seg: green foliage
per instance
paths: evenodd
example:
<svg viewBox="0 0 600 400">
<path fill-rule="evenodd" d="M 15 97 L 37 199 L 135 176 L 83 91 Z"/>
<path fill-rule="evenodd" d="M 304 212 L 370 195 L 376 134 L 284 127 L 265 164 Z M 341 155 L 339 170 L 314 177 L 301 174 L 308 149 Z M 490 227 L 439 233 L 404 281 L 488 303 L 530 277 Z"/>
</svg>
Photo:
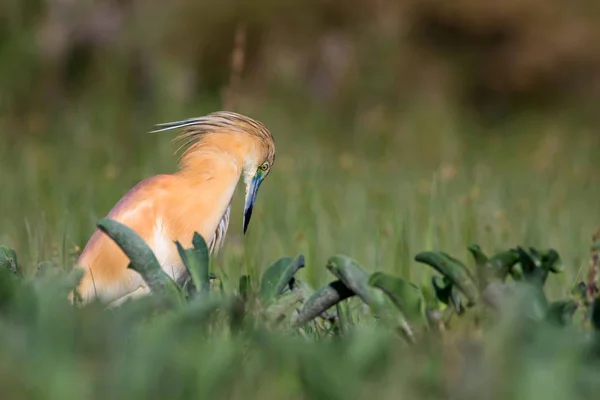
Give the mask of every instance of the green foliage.
<svg viewBox="0 0 600 400">
<path fill-rule="evenodd" d="M 489 259 L 477 244 L 467 247 L 473 257 L 477 273 L 473 275 L 465 264 L 444 252 L 421 252 L 415 256 L 415 261 L 428 265 L 442 276 L 432 276 L 431 281 L 435 298 L 428 301 L 419 287 L 401 278 L 378 271 L 370 274 L 355 260 L 339 253 L 329 258 L 325 267 L 338 279 L 315 291 L 294 276 L 306 265 L 302 253 L 295 259 L 284 257 L 277 260 L 265 270 L 260 280 L 259 295 L 267 322 L 278 324 L 287 319 L 290 328 L 302 327 L 319 317 L 337 326 L 337 331 L 343 331 L 348 327 L 338 326 L 343 322 L 339 315 L 328 314 L 332 307 L 356 295 L 370 308 L 375 318 L 381 318 L 390 326 L 397 329 L 411 342 L 416 341 L 415 332 L 423 333 L 423 329 L 433 328 L 437 321 L 428 318 L 435 310 L 449 306 L 443 324 L 448 324 L 453 313 L 461 316 L 467 308 L 474 308 L 481 314 L 485 305 L 500 310 L 508 297 L 514 296 L 514 286 L 505 281 L 508 276 L 528 287 L 533 297 L 529 297 L 536 317 L 562 326 L 571 324 L 574 315 L 587 292 L 581 289 L 582 282 L 572 290 L 572 298 L 549 302 L 543 290 L 549 273 L 559 273 L 563 271 L 559 263 L 560 257 L 556 250 L 539 251 L 533 247 L 526 250 L 521 247 L 500 252 Z M 186 306 L 168 319 L 173 324 L 201 320 L 228 302 L 236 327 L 240 322 L 240 300 L 245 311 L 245 305 L 253 295 L 250 277 L 242 276 L 239 283 L 239 297 L 219 298 L 210 295 L 209 253 L 204 239 L 195 232 L 191 249 L 184 249 L 180 242 L 176 242 L 179 253 L 190 275 L 192 288 Z M 162 269 L 152 251 L 134 231 L 122 224 L 105 218 L 97 226 L 115 241 L 131 260 L 131 268 L 141 274 L 155 296 L 169 299 L 172 304 L 184 304 L 183 292 Z M 595 301 L 588 317 L 595 328 L 597 309 Z M 13 250 L 3 248 L 6 260 L 17 260 Z M 389 304 L 395 305 L 396 316 L 392 314 Z M 463 304 L 463 296 L 468 300 Z"/>
<path fill-rule="evenodd" d="M 374 272 L 369 279 L 369 284 L 381 290 L 388 295 L 393 302 L 406 317 L 410 321 L 419 325 L 425 323 L 425 306 L 423 297 L 420 289 L 415 285 L 400 278 L 381 272 Z"/>
<path fill-rule="evenodd" d="M 451 305 L 458 315 L 463 314 L 462 295 L 468 299 L 467 307 L 477 306 L 478 312 L 482 312 L 481 306 L 491 307 L 497 310 L 502 308 L 509 298 L 515 295 L 515 290 L 526 285 L 533 312 L 538 319 L 545 319 L 560 325 L 567 325 L 572 322 L 574 314 L 582 303 L 586 302 L 585 284 L 581 282 L 572 289 L 570 298 L 549 302 L 543 290 L 549 273 L 557 274 L 563 272 L 558 252 L 552 248 L 544 252 L 530 247 L 527 251 L 521 247 L 500 252 L 489 259 L 477 244 L 467 247 L 474 260 L 476 277 L 473 276 L 462 262 L 442 252 L 424 252 L 416 255 L 415 260 L 427 264 L 442 274 L 442 279 L 436 276 L 432 278 L 432 284 L 437 300 L 445 306 Z M 429 304 L 427 314 L 431 314 L 440 304 Z M 509 275 L 514 282 L 505 282 Z M 452 316 L 451 311 L 446 317 Z"/>
<path fill-rule="evenodd" d="M 189 249 L 184 249 L 182 245 L 177 240 L 176 244 L 179 254 L 191 277 L 191 281 L 188 281 L 191 293 L 201 293 L 205 294 L 209 292 L 210 288 L 209 255 L 208 248 L 204 239 L 199 233 L 195 232 L 192 241 L 193 248 Z"/>
<path fill-rule="evenodd" d="M 236 292 L 213 289 L 207 245 L 201 236 L 195 233 L 191 249 L 176 244 L 190 276 L 188 291 L 168 289 L 175 284 L 160 268 L 152 251 L 132 230 L 115 221 L 105 219 L 97 223 L 131 259 L 131 267 L 141 274 L 152 290 L 150 295 L 107 310 L 95 302 L 85 307 L 73 307 L 67 300 L 67 293 L 76 286 L 80 272 L 45 274 L 29 277 L 14 274 L 11 268 L 0 268 L 0 338 L 6 348 L 1 363 L 18 363 L 31 370 L 25 385 L 5 374 L 0 380 L 15 398 L 87 398 L 100 389 L 107 398 L 123 397 L 166 398 L 212 397 L 245 398 L 365 398 L 361 384 L 385 398 L 401 389 L 415 398 L 439 397 L 447 390 L 461 397 L 478 398 L 466 393 L 488 393 L 489 389 L 475 390 L 472 381 L 481 378 L 496 386 L 499 371 L 487 367 L 487 357 L 497 357 L 496 362 L 517 366 L 521 378 L 533 383 L 537 362 L 569 362 L 574 371 L 571 380 L 555 380 L 555 388 L 568 397 L 589 398 L 599 388 L 600 344 L 599 298 L 588 301 L 590 308 L 578 325 L 574 317 L 587 293 L 584 282 L 577 284 L 567 299 L 548 301 L 543 291 L 549 273 L 561 274 L 558 252 L 517 247 L 488 258 L 478 245 L 469 246 L 478 273 L 473 274 L 463 262 L 443 252 L 422 252 L 414 257 L 440 274 L 432 277 L 433 298 L 429 297 L 430 289 L 383 271 L 368 272 L 358 261 L 340 253 L 328 258 L 325 267 L 335 279 L 315 291 L 297 276 L 306 266 L 304 256 L 279 258 L 264 270 L 257 288 L 247 274 L 240 277 Z M 467 373 L 465 382 L 446 385 L 441 374 L 423 375 L 431 363 L 441 363 L 439 335 L 454 337 L 450 316 L 456 314 L 469 325 L 471 311 L 479 317 L 473 328 L 486 330 L 487 340 L 472 340 L 470 345 L 486 351 L 460 351 L 460 356 L 480 365 L 479 370 Z M 361 325 L 356 325 L 357 312 L 348 312 L 358 301 L 368 310 Z M 454 310 L 442 320 L 428 317 L 438 310 Z M 81 361 L 94 371 L 95 383 L 80 366 Z M 26 338 L 27 346 L 15 345 L 17 331 Z M 586 337 L 586 325 L 598 333 Z M 54 380 L 42 379 L 51 371 L 56 376 Z M 3 248 L 3 252 L 16 260 L 15 253 Z M 44 389 L 39 393 L 28 388 L 38 385 Z M 170 298 L 169 307 L 155 307 Z M 366 322 L 382 320 L 383 324 Z"/>
<path fill-rule="evenodd" d="M 294 276 L 299 269 L 304 267 L 304 255 L 300 255 L 294 260 L 288 257 L 283 257 L 276 261 L 266 269 L 261 278 L 260 293 L 261 300 L 265 303 L 270 302 L 282 294 L 287 287 L 293 288 L 294 284 Z"/>
<path fill-rule="evenodd" d="M 454 285 L 462 291 L 469 301 L 468 305 L 473 305 L 479 301 L 479 295 L 475 279 L 467 268 L 458 260 L 443 252 L 423 252 L 415 255 L 415 260 L 429 265 L 438 271 L 448 280 L 447 285 L 450 285 L 450 290 Z"/>
<path fill-rule="evenodd" d="M 16 274 L 21 272 L 18 266 L 18 262 L 16 253 L 14 249 L 9 248 L 5 246 L 0 246 L 0 269 L 7 269 Z"/>
</svg>

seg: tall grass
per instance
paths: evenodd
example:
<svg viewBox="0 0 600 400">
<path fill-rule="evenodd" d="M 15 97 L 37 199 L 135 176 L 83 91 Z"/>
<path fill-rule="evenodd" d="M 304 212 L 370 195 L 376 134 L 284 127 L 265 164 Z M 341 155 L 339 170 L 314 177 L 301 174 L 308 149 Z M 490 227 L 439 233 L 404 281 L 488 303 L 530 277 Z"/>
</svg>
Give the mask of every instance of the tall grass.
<svg viewBox="0 0 600 400">
<path fill-rule="evenodd" d="M 239 193 L 234 196 L 232 222 L 225 247 L 212 261 L 211 271 L 218 275 L 226 293 L 236 293 L 242 274 L 258 280 L 268 265 L 282 256 L 305 255 L 306 265 L 296 276 L 317 288 L 332 280 L 324 264 L 333 253 L 348 253 L 370 272 L 385 271 L 427 286 L 434 272 L 413 259 L 422 250 L 442 250 L 467 261 L 467 244 L 478 243 L 489 253 L 518 245 L 554 248 L 560 252 L 566 271 L 548 279 L 548 298 L 563 298 L 577 281 L 585 280 L 591 236 L 600 221 L 597 150 L 599 141 L 583 127 L 558 116 L 547 116 L 542 120 L 524 116 L 494 128 L 463 122 L 448 110 L 419 105 L 393 113 L 370 111 L 344 120 L 312 103 L 292 107 L 274 95 L 272 100 L 254 104 L 242 99 L 239 109 L 267 123 L 276 138 L 277 158 L 272 172 L 262 186 L 247 237 L 241 237 L 242 199 Z M 340 336 L 290 332 L 258 325 L 234 334 L 221 319 L 213 320 L 207 333 L 199 322 L 181 326 L 168 326 L 169 320 L 142 314 L 133 307 L 105 312 L 96 306 L 73 311 L 52 283 L 53 273 L 1 292 L 4 297 L 0 329 L 0 378 L 6 398 L 193 398 L 213 396 L 229 398 L 414 398 L 592 398 L 600 382 L 592 367 L 579 359 L 587 337 L 575 328 L 538 328 L 510 315 L 481 338 L 481 331 L 452 331 L 441 340 L 428 338 L 411 347 L 368 317 L 359 301 L 351 300 L 348 318 L 357 324 Z M 56 115 L 32 115 L 27 123 L 16 126 L 0 121 L 9 132 L 0 139 L 0 211 L 0 242 L 16 249 L 27 276 L 35 274 L 42 260 L 68 270 L 98 222 L 127 190 L 146 176 L 174 171 L 177 162 L 170 134 L 147 135 L 153 123 L 204 114 L 219 108 L 217 101 L 138 109 L 94 96 Z"/>
<path fill-rule="evenodd" d="M 292 114 L 267 103 L 252 114 L 269 125 L 276 139 L 277 159 L 273 172 L 262 187 L 248 237 L 240 238 L 242 204 L 239 193 L 234 197 L 232 221 L 226 247 L 216 258 L 217 265 L 234 279 L 284 254 L 304 253 L 309 264 L 321 263 L 333 252 L 347 252 L 371 267 L 401 273 L 416 280 L 424 277 L 410 258 L 422 249 L 445 249 L 451 252 L 464 252 L 467 244 L 476 242 L 487 248 L 499 249 L 519 243 L 558 248 L 568 265 L 564 280 L 573 281 L 579 270 L 585 266 L 589 241 L 600 219 L 597 209 L 598 179 L 595 173 L 597 138 L 552 119 L 539 122 L 522 121 L 521 125 L 499 132 L 460 125 L 447 114 L 433 111 L 431 116 L 407 112 L 373 123 L 357 123 L 353 131 L 347 131 L 335 118 L 323 123 L 324 113 L 309 108 Z M 175 171 L 177 159 L 169 133 L 147 134 L 153 123 L 210 112 L 217 106 L 203 105 L 167 112 L 119 115 L 118 107 L 96 110 L 85 104 L 51 120 L 39 121 L 40 127 L 23 126 L 18 138 L 3 138 L 0 177 L 4 190 L 0 199 L 2 240 L 23 255 L 24 265 L 33 268 L 39 261 L 51 259 L 68 268 L 76 246 L 83 247 L 95 224 L 130 187 L 147 176 Z M 308 279 L 315 284 L 323 275 L 323 271 L 307 269 Z M 31 133 L 32 128 L 41 131 L 36 138 Z"/>
</svg>

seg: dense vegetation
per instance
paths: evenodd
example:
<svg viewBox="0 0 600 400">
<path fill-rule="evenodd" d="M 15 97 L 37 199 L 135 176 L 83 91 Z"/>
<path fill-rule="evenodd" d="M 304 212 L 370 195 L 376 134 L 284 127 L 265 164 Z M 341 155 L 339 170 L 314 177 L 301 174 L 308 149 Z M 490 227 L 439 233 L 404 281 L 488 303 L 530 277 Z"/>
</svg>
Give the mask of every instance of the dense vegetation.
<svg viewBox="0 0 600 400">
<path fill-rule="evenodd" d="M 0 268 L 3 358 L 2 384 L 12 398 L 184 398 L 202 396 L 221 396 L 229 398 L 364 398 L 371 396 L 395 398 L 400 394 L 423 398 L 481 398 L 529 398 L 563 396 L 570 398 L 593 398 L 600 386 L 600 299 L 594 279 L 577 284 L 566 299 L 549 301 L 543 289 L 550 274 L 563 272 L 559 254 L 553 249 L 542 251 L 517 247 L 488 258 L 477 244 L 469 247 L 475 263 L 475 274 L 458 259 L 445 253 L 428 251 L 417 254 L 415 260 L 437 270 L 430 287 L 421 287 L 384 271 L 369 272 L 347 255 L 332 255 L 324 265 L 335 279 L 317 290 L 295 276 L 305 266 L 304 256 L 279 258 L 265 270 L 257 283 L 248 275 L 240 276 L 237 287 L 227 289 L 220 277 L 211 271 L 208 250 L 202 236 L 195 235 L 191 249 L 178 245 L 179 253 L 189 272 L 189 279 L 181 288 L 164 273 L 149 247 L 130 228 L 105 218 L 97 226 L 112 238 L 131 259 L 130 267 L 142 275 L 154 294 L 108 310 L 96 303 L 80 308 L 72 307 L 65 298 L 81 274 L 42 266 L 37 277 L 24 278 L 15 251 L 4 247 L 0 253 Z M 590 271 L 597 273 L 597 253 L 600 247 L 595 243 Z"/>
</svg>

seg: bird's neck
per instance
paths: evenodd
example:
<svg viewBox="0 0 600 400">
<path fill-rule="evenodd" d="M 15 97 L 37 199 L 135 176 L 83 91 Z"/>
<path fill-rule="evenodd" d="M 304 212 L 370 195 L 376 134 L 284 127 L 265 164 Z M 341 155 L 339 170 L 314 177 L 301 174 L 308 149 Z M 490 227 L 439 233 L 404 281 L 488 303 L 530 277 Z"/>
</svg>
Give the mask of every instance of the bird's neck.
<svg viewBox="0 0 600 400">
<path fill-rule="evenodd" d="M 189 204 L 191 208 L 183 207 L 178 211 L 185 215 L 200 217 L 197 224 L 193 218 L 187 222 L 202 234 L 209 245 L 214 234 L 216 242 L 212 244 L 218 250 L 226 233 L 229 219 L 227 211 L 233 197 L 235 189 L 242 173 L 242 162 L 229 152 L 206 150 L 195 154 L 188 158 L 176 175 L 185 179 L 185 184 L 191 192 L 192 200 Z"/>
<path fill-rule="evenodd" d="M 217 184 L 220 182 L 228 186 L 233 181 L 234 185 L 239 180 L 243 167 L 243 159 L 233 152 L 216 147 L 207 146 L 202 148 L 193 150 L 184 156 L 179 170 L 177 174 L 189 180 L 191 184 L 196 183 L 205 185 L 209 182 Z"/>
<path fill-rule="evenodd" d="M 253 142 L 240 135 L 232 134 L 216 133 L 206 135 L 199 141 L 190 146 L 182 156 L 180 166 L 180 174 L 201 179 L 207 175 L 211 176 L 216 179 L 223 179 L 216 173 L 225 173 L 225 170 L 230 171 L 234 171 L 235 175 L 239 178 L 245 166 L 245 161 L 248 157 L 252 158 L 256 152 L 256 148 Z"/>
</svg>

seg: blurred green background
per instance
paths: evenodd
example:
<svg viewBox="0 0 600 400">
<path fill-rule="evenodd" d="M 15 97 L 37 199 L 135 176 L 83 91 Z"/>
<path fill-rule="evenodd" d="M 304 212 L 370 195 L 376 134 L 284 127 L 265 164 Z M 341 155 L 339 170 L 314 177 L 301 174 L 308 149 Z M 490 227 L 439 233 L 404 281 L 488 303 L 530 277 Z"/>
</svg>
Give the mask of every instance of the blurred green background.
<svg viewBox="0 0 600 400">
<path fill-rule="evenodd" d="M 305 254 L 306 266 L 297 276 L 318 288 L 331 280 L 324 266 L 328 257 L 341 251 L 358 260 L 369 272 L 384 270 L 418 283 L 428 283 L 433 271 L 412 260 L 417 251 L 441 250 L 468 261 L 467 245 L 478 242 L 488 254 L 518 245 L 558 249 L 566 270 L 546 284 L 549 298 L 560 298 L 587 275 L 591 238 L 600 223 L 599 184 L 600 5 L 597 1 L 483 0 L 295 0 L 147 1 L 1 0 L 0 13 L 0 243 L 16 249 L 22 267 L 30 274 L 44 261 L 69 269 L 102 217 L 136 183 L 149 176 L 176 170 L 175 133 L 148 134 L 153 125 L 229 108 L 263 121 L 276 139 L 277 157 L 271 174 L 262 185 L 247 236 L 241 238 L 242 193 L 236 192 L 227 242 L 211 265 L 230 294 L 242 273 L 257 277 L 278 257 Z M 76 312 L 50 295 L 35 297 L 26 289 L 11 292 L 2 282 L 0 300 L 0 384 L 9 399 L 56 398 L 194 398 L 220 395 L 228 398 L 305 399 L 398 398 L 399 392 L 409 398 L 593 398 L 598 391 L 597 367 L 576 363 L 583 339 L 571 331 L 532 333 L 529 325 L 505 327 L 479 341 L 480 331 L 469 332 L 481 348 L 453 333 L 439 341 L 426 340 L 410 351 L 388 333 L 361 321 L 343 340 L 261 333 L 240 338 L 217 326 L 207 341 L 200 331 L 137 323 L 130 309 L 107 314 L 95 306 Z M 362 315 L 358 300 L 352 312 Z"/>
</svg>

